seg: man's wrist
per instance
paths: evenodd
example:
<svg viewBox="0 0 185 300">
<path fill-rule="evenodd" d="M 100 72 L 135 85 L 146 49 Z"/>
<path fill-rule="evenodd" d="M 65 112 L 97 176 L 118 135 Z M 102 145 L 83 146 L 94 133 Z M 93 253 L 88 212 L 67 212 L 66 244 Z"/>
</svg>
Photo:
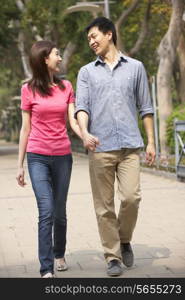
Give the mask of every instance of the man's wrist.
<svg viewBox="0 0 185 300">
<path fill-rule="evenodd" d="M 153 141 L 148 141 L 147 145 L 154 146 L 155 146 L 155 142 Z"/>
<path fill-rule="evenodd" d="M 83 139 L 88 133 L 88 130 L 87 129 L 83 129 L 82 131 L 82 135 Z"/>
</svg>

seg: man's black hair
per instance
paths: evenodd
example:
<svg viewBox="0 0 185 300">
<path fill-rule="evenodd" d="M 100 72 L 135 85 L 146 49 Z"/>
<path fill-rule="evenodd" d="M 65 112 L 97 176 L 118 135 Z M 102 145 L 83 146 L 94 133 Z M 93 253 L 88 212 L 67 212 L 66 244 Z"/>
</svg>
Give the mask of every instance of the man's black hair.
<svg viewBox="0 0 185 300">
<path fill-rule="evenodd" d="M 113 32 L 112 33 L 112 39 L 115 46 L 116 46 L 117 40 L 117 36 L 115 27 L 112 21 L 109 19 L 105 17 L 99 17 L 95 19 L 85 28 L 85 31 L 88 33 L 91 28 L 94 27 L 98 27 L 99 30 L 105 34 L 106 33 L 109 31 Z"/>
</svg>

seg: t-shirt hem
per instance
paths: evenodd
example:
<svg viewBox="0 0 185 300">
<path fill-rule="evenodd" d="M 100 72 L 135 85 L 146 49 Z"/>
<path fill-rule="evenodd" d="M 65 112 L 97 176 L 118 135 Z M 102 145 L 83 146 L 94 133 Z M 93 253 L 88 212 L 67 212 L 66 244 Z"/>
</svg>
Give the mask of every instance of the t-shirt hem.
<svg viewBox="0 0 185 300">
<path fill-rule="evenodd" d="M 73 153 L 72 152 L 71 149 L 68 151 L 59 153 L 57 152 L 58 153 L 52 152 L 53 153 L 49 152 L 45 153 L 47 152 L 45 152 L 34 150 L 29 150 L 25 151 L 28 153 L 32 153 L 44 155 L 51 156 L 63 156 L 69 154 Z"/>
</svg>

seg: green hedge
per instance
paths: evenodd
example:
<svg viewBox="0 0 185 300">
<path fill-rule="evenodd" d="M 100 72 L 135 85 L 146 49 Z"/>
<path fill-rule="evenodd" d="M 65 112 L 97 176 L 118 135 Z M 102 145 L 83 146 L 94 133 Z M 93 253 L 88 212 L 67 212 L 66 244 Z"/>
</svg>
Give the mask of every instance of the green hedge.
<svg viewBox="0 0 185 300">
<path fill-rule="evenodd" d="M 167 122 L 167 129 L 166 133 L 167 139 L 167 146 L 168 146 L 170 150 L 170 154 L 174 154 L 175 152 L 175 147 L 174 130 L 174 121 L 175 117 L 177 120 L 185 120 L 185 106 L 184 104 L 176 107 L 168 118 L 166 122 Z M 180 134 L 183 140 L 185 140 L 185 132 L 183 132 Z"/>
<path fill-rule="evenodd" d="M 17 100 L 13 100 L 11 103 L 11 105 L 7 106 L 7 108 L 0 112 L 0 124 L 1 138 L 5 139 L 6 141 L 10 141 L 18 143 L 19 139 L 19 134 L 21 126 L 22 120 L 20 106 L 20 101 L 19 99 Z"/>
</svg>

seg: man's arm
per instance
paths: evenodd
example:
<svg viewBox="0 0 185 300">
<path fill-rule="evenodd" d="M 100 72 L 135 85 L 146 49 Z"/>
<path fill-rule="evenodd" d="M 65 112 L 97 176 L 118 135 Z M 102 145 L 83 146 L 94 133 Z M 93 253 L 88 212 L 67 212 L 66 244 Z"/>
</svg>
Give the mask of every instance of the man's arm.
<svg viewBox="0 0 185 300">
<path fill-rule="evenodd" d="M 146 72 L 143 64 L 141 62 L 138 66 L 137 88 L 136 90 L 137 100 L 137 105 L 139 112 L 141 118 L 142 118 L 148 142 L 147 141 L 146 154 L 146 161 L 148 165 L 152 165 L 155 159 L 155 147 L 154 136 L 153 115 L 153 108 L 152 106 L 150 94 Z"/>
<path fill-rule="evenodd" d="M 84 147 L 92 151 L 95 151 L 96 145 L 99 144 L 98 138 L 91 135 L 88 131 L 89 114 L 92 112 L 90 112 L 89 97 L 89 86 L 88 81 L 89 83 L 88 73 L 86 69 L 82 67 L 79 72 L 78 74 L 77 81 L 76 104 L 75 116 L 78 121 L 81 130 Z"/>
<path fill-rule="evenodd" d="M 146 114 L 143 118 L 143 122 L 145 130 L 147 137 L 146 157 L 146 161 L 149 166 L 150 166 L 154 163 L 155 159 L 155 149 L 154 132 L 153 119 L 153 115 L 151 114 Z"/>
<path fill-rule="evenodd" d="M 88 129 L 88 121 L 89 117 L 87 113 L 84 111 L 81 110 L 77 112 L 77 117 L 78 123 L 80 127 L 82 135 L 83 143 L 84 143 L 84 147 L 92 151 L 95 151 L 97 143 L 98 145 L 99 143 L 99 142 L 98 138 L 94 136 L 89 133 L 87 127 Z"/>
</svg>

